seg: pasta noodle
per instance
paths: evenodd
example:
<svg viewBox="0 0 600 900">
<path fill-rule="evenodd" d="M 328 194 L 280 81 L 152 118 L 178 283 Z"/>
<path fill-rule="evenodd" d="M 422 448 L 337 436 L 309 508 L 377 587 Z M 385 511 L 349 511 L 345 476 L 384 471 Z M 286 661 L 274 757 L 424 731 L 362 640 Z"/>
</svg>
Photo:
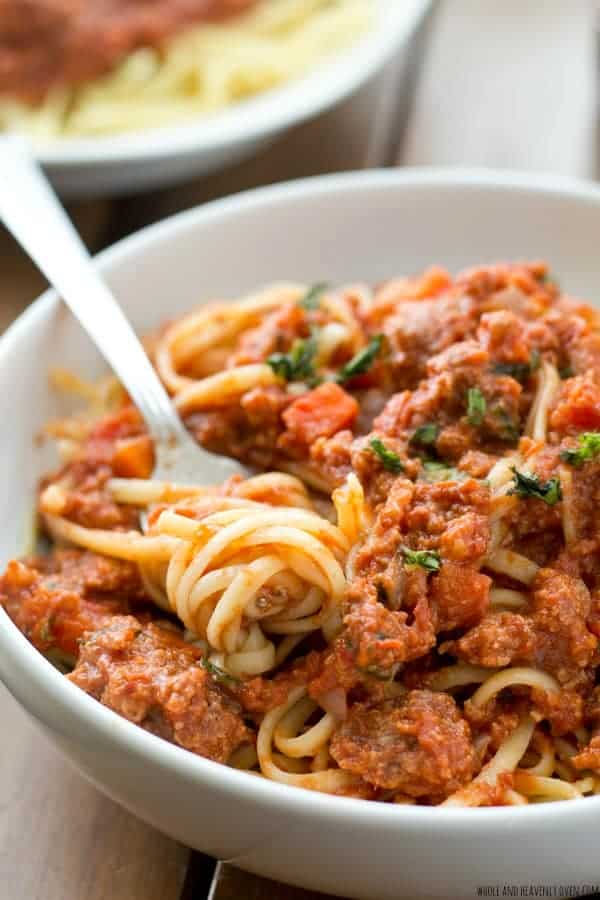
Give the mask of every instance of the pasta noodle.
<svg viewBox="0 0 600 900">
<path fill-rule="evenodd" d="M 106 555 L 139 562 L 146 588 L 161 608 L 174 611 L 192 635 L 204 641 L 223 669 L 235 677 L 268 671 L 274 668 L 277 650 L 269 635 L 304 635 L 337 620 L 346 582 L 342 566 L 350 544 L 341 530 L 313 512 L 300 506 L 275 506 L 242 497 L 220 498 L 206 493 L 204 497 L 188 499 L 184 513 L 165 509 L 146 535 L 84 528 L 55 515 L 57 486 L 51 486 L 41 499 L 41 510 L 47 514 L 49 528 L 56 539 L 68 541 Z M 138 482 L 131 485 L 121 479 L 111 484 L 119 497 L 133 501 L 179 496 L 183 490 L 146 481 L 146 493 Z M 246 483 L 242 493 L 260 493 L 267 482 L 271 490 L 291 493 L 291 499 L 305 495 L 302 485 L 286 475 L 260 476 Z M 192 510 L 199 518 L 189 518 Z"/>
</svg>

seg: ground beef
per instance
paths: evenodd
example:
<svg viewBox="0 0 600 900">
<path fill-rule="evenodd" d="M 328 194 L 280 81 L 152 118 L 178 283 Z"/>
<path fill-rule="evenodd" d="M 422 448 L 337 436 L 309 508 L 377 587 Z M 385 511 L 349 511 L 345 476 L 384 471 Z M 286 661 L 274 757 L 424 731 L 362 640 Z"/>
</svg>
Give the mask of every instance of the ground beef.
<svg viewBox="0 0 600 900">
<path fill-rule="evenodd" d="M 533 584 L 530 603 L 523 613 L 500 611 L 490 612 L 476 625 L 457 640 L 445 643 L 440 649 L 473 664 L 494 667 L 516 664 L 533 665 L 552 674 L 565 686 L 580 679 L 581 675 L 594 659 L 599 639 L 587 628 L 587 618 L 590 614 L 591 600 L 585 584 L 579 579 L 553 569 L 540 569 Z"/>
<path fill-rule="evenodd" d="M 129 616 L 114 616 L 106 626 L 88 635 L 84 641 L 76 668 L 67 678 L 103 704 L 146 730 L 200 755 L 225 763 L 234 750 L 250 738 L 242 719 L 238 707 L 227 698 L 199 662 L 200 652 L 180 638 L 177 632 L 154 624 L 142 625 L 136 618 Z"/>
<path fill-rule="evenodd" d="M 272 678 L 257 676 L 239 684 L 232 682 L 228 687 L 229 692 L 233 695 L 247 712 L 253 714 L 263 714 L 285 702 L 291 690 L 299 685 L 307 684 L 312 680 L 317 678 L 322 669 L 323 661 L 323 654 L 314 651 L 292 663 L 291 667 L 277 674 Z"/>
<path fill-rule="evenodd" d="M 432 578 L 429 595 L 436 632 L 444 632 L 459 628 L 464 628 L 480 620 L 488 609 L 491 581 L 489 577 L 464 566 L 451 562 L 443 564 L 438 575 Z"/>
<path fill-rule="evenodd" d="M 364 585 L 362 600 L 354 602 L 344 619 L 344 636 L 354 655 L 357 669 L 376 678 L 391 679 L 400 665 L 423 656 L 435 643 L 435 631 L 431 613 L 426 597 L 422 596 L 410 614 L 406 612 L 389 610 L 378 601 L 375 590 Z"/>
<path fill-rule="evenodd" d="M 535 642 L 534 661 L 539 667 L 553 673 L 561 683 L 566 683 L 578 669 L 584 669 L 592 662 L 599 640 L 587 628 L 586 619 L 590 611 L 591 602 L 589 592 L 582 581 L 551 569 L 541 569 L 533 585 L 531 604 L 532 622 L 535 632 Z"/>
<path fill-rule="evenodd" d="M 129 530 L 138 527 L 139 511 L 130 505 L 116 503 L 107 487 L 108 480 L 113 477 L 133 477 L 146 478 L 150 476 L 154 463 L 151 443 L 140 415 L 134 407 L 128 404 L 115 413 L 104 417 L 91 429 L 76 456 L 59 470 L 43 480 L 41 484 L 42 490 L 50 485 L 59 485 L 63 499 L 62 508 L 55 510 L 58 514 L 86 527 L 106 529 Z"/>
<path fill-rule="evenodd" d="M 503 667 L 515 662 L 528 660 L 534 652 L 534 632 L 530 621 L 523 615 L 506 611 L 494 611 L 486 615 L 482 620 L 459 639 L 442 644 L 440 650 L 445 653 L 449 653 L 467 662 L 487 667 Z"/>
<path fill-rule="evenodd" d="M 81 640 L 86 632 L 96 630 L 109 622 L 112 616 L 127 613 L 133 608 L 139 609 L 144 596 L 137 568 L 133 564 L 77 550 L 56 552 L 50 557 L 40 558 L 27 562 L 10 562 L 5 573 L 0 579 L 0 603 L 17 626 L 37 648 L 45 652 L 55 650 L 72 659 L 77 658 Z"/>
<path fill-rule="evenodd" d="M 359 774 L 367 781 L 379 787 L 400 791 L 410 796 L 442 799 L 469 781 L 474 774 L 475 760 L 469 726 L 460 713 L 453 699 L 447 695 L 414 690 L 404 698 L 387 702 L 377 707 L 358 704 L 351 709 L 347 719 L 339 727 L 332 737 L 331 754 L 341 768 Z"/>
<path fill-rule="evenodd" d="M 550 417 L 550 428 L 560 436 L 576 434 L 582 431 L 592 431 L 600 429 L 600 374 L 592 371 L 582 375 L 568 379 L 563 385 L 559 400 Z"/>
<path fill-rule="evenodd" d="M 283 430 L 282 414 L 293 398 L 287 394 L 284 388 L 277 386 L 255 388 L 245 393 L 236 405 L 215 411 L 193 413 L 186 417 L 186 424 L 199 443 L 213 452 L 234 457 L 260 469 L 276 468 L 280 455 L 277 449 L 277 442 Z"/>
<path fill-rule="evenodd" d="M 259 325 L 242 333 L 235 350 L 228 358 L 227 367 L 244 365 L 265 361 L 271 353 L 288 353 L 296 339 L 308 337 L 310 333 L 305 312 L 301 306 L 296 303 L 287 303 L 264 316 Z"/>
</svg>

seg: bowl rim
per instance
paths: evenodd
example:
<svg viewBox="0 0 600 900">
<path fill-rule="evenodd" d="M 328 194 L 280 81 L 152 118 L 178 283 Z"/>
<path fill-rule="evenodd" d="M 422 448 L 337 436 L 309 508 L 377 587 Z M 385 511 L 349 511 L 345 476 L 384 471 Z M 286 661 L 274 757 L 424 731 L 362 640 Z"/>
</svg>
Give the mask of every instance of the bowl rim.
<svg viewBox="0 0 600 900">
<path fill-rule="evenodd" d="M 157 160 L 166 157 L 213 153 L 226 147 L 252 142 L 305 121 L 346 98 L 384 66 L 393 54 L 415 29 L 431 5 L 432 0 L 377 0 L 376 19 L 372 27 L 353 44 L 319 63 L 307 74 L 247 100 L 235 103 L 214 115 L 162 128 L 150 129 L 131 134 L 51 140 L 35 143 L 35 153 L 41 163 L 57 170 L 95 165 Z"/>
<path fill-rule="evenodd" d="M 212 781 L 224 794 L 242 795 L 260 808 L 271 808 L 302 816 L 323 816 L 332 824 L 344 822 L 352 815 L 363 826 L 421 830 L 442 835 L 449 826 L 466 835 L 475 827 L 499 828 L 572 822 L 575 815 L 587 821 L 600 810 L 600 797 L 586 797 L 584 803 L 551 803 L 551 816 L 547 804 L 532 804 L 515 811 L 514 807 L 454 808 L 393 805 L 314 792 L 257 777 L 196 755 L 147 732 L 103 706 L 67 680 L 29 643 L 0 607 L 0 657 L 6 670 L 24 674 L 40 698 L 34 715 L 51 728 L 57 728 L 50 710 L 63 709 L 77 721 L 88 738 L 95 732 L 117 749 L 160 766 L 167 778 L 171 770 L 199 786 Z M 600 186 L 567 176 L 539 175 L 489 169 L 418 168 L 403 170 L 379 170 L 352 172 L 308 178 L 247 191 L 196 207 L 149 226 L 104 250 L 95 258 L 103 271 L 117 270 L 122 260 L 141 255 L 156 242 L 175 242 L 182 230 L 208 225 L 212 219 L 255 208 L 268 208 L 273 204 L 288 204 L 300 198 L 316 201 L 328 194 L 396 189 L 465 190 L 563 197 L 600 208 Z M 38 322 L 50 316 L 61 303 L 53 290 L 45 291 L 0 338 L 0 371 L 11 346 L 27 339 L 27 334 Z M 18 699 L 19 691 L 14 684 L 9 689 Z"/>
</svg>

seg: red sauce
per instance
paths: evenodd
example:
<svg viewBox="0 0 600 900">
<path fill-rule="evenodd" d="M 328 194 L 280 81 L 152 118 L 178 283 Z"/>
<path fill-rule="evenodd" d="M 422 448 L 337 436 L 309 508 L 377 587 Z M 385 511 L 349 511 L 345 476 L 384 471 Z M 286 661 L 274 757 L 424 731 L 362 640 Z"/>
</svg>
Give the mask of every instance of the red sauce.
<svg viewBox="0 0 600 900">
<path fill-rule="evenodd" d="M 0 0 L 0 93 L 31 102 L 41 102 L 51 88 L 78 84 L 94 79 L 108 72 L 131 52 L 142 47 L 159 47 L 169 38 L 188 26 L 199 22 L 225 18 L 239 14 L 253 6 L 258 0 Z"/>
</svg>

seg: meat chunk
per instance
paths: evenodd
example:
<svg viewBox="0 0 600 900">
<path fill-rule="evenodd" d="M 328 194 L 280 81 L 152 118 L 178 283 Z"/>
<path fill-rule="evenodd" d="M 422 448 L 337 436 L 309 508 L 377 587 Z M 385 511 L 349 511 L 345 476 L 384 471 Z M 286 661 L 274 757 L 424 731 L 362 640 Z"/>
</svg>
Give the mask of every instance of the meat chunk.
<svg viewBox="0 0 600 900">
<path fill-rule="evenodd" d="M 473 776 L 475 760 L 469 725 L 461 715 L 453 699 L 449 695 L 416 689 L 402 699 L 389 701 L 376 708 L 357 703 L 351 710 L 348 717 L 333 735 L 331 743 L 331 754 L 341 767 L 358 775 L 378 787 L 402 792 L 410 796 L 442 799 L 469 781 Z"/>
<path fill-rule="evenodd" d="M 180 638 L 178 633 L 154 624 L 142 625 L 136 618 L 129 616 L 114 616 L 106 626 L 88 635 L 83 643 L 78 664 L 68 679 L 106 706 L 148 731 L 200 755 L 225 763 L 234 749 L 250 738 L 237 707 L 222 692 L 199 662 L 200 652 Z"/>
<path fill-rule="evenodd" d="M 345 616 L 346 636 L 360 671 L 373 673 L 377 677 L 391 677 L 398 666 L 423 656 L 435 645 L 436 633 L 474 624 L 485 614 L 489 601 L 490 579 L 477 570 L 478 561 L 485 552 L 489 536 L 488 518 L 489 491 L 474 481 L 439 484 L 414 484 L 400 476 L 392 484 L 387 498 L 378 509 L 375 521 L 364 543 L 356 553 L 353 563 L 354 575 L 347 594 Z M 431 574 L 419 565 L 407 563 L 407 549 L 430 551 L 434 560 L 439 560 L 439 571 Z"/>
<path fill-rule="evenodd" d="M 466 627 L 480 620 L 487 611 L 489 604 L 490 578 L 465 566 L 447 561 L 441 568 L 440 573 L 431 579 L 430 600 L 437 633 Z"/>
<path fill-rule="evenodd" d="M 501 611 L 495 611 L 486 615 L 481 622 L 457 640 L 442 645 L 441 652 L 449 652 L 472 664 L 494 667 L 504 666 L 514 663 L 531 664 L 554 675 L 562 685 L 568 686 L 573 680 L 580 681 L 586 668 L 591 664 L 597 648 L 598 638 L 588 629 L 586 621 L 591 609 L 590 595 L 584 583 L 580 579 L 548 567 L 539 571 L 532 586 L 531 600 L 524 614 Z"/>
<path fill-rule="evenodd" d="M 227 367 L 244 365 L 265 361 L 270 354 L 277 352 L 288 352 L 297 338 L 307 336 L 309 332 L 305 312 L 299 304 L 293 302 L 284 304 L 280 307 L 265 315 L 260 324 L 242 333 L 235 351 L 227 360 Z"/>
<path fill-rule="evenodd" d="M 516 613 L 494 611 L 485 616 L 482 621 L 457 640 L 442 644 L 440 650 L 454 655 L 470 663 L 487 667 L 502 667 L 518 661 L 524 662 L 531 658 L 534 651 L 534 630 L 528 618 Z"/>
<path fill-rule="evenodd" d="M 587 628 L 586 619 L 590 612 L 591 604 L 590 595 L 583 581 L 552 569 L 541 569 L 533 585 L 532 602 L 532 623 L 535 630 L 535 662 L 539 667 L 555 674 L 561 683 L 566 683 L 577 669 L 583 669 L 590 664 L 597 648 L 598 640 Z"/>
<path fill-rule="evenodd" d="M 281 414 L 289 404 L 291 399 L 283 387 L 276 386 L 258 387 L 247 392 L 233 405 L 212 411 L 195 412 L 186 417 L 186 424 L 198 442 L 213 452 L 236 457 L 259 469 L 277 468 L 277 441 L 283 429 Z"/>
<path fill-rule="evenodd" d="M 353 651 L 357 668 L 364 673 L 382 679 L 391 678 L 401 664 L 419 658 L 435 645 L 435 632 L 427 599 L 423 596 L 418 600 L 410 618 L 407 612 L 389 610 L 379 602 L 373 589 L 367 592 L 366 586 L 363 600 L 354 603 L 344 620 L 346 641 Z"/>
<path fill-rule="evenodd" d="M 153 450 L 140 415 L 132 405 L 126 405 L 118 411 L 99 420 L 90 431 L 76 457 L 42 482 L 42 488 L 52 485 L 58 485 L 62 496 L 60 507 L 53 510 L 58 514 L 86 527 L 108 529 L 131 529 L 137 526 L 138 511 L 130 505 L 116 503 L 107 487 L 108 480 L 114 476 L 149 477 L 153 464 Z"/>
<path fill-rule="evenodd" d="M 0 603 L 17 626 L 36 647 L 43 651 L 57 650 L 66 657 L 76 658 L 79 651 L 79 643 L 85 633 L 103 627 L 113 615 L 127 613 L 143 599 L 144 595 L 137 567 L 131 563 L 107 558 L 85 551 L 56 551 L 51 557 L 36 559 L 26 563 L 11 561 L 0 581 Z"/>
<path fill-rule="evenodd" d="M 596 686 L 591 692 L 586 701 L 584 711 L 585 722 L 591 731 L 591 739 L 587 745 L 581 749 L 577 755 L 571 760 L 574 766 L 578 769 L 587 769 L 600 770 L 600 687 Z"/>
<path fill-rule="evenodd" d="M 415 549 L 438 550 L 443 557 L 462 564 L 477 564 L 486 551 L 489 539 L 489 489 L 472 479 L 464 482 L 444 482 L 435 484 L 413 483 L 403 478 L 397 478 L 391 487 L 386 501 L 378 510 L 374 525 L 355 559 L 355 571 L 375 579 L 393 560 L 402 544 Z"/>
<path fill-rule="evenodd" d="M 293 689 L 301 684 L 306 685 L 321 673 L 323 653 L 313 651 L 294 662 L 289 668 L 277 673 L 272 679 L 260 676 L 228 686 L 229 693 L 242 705 L 243 709 L 251 714 L 264 714 L 275 707 L 284 703 Z"/>
<path fill-rule="evenodd" d="M 595 431 L 600 429 L 600 375 L 591 371 L 587 374 L 568 379 L 563 386 L 558 402 L 550 417 L 550 424 L 552 429 L 562 436 L 570 434 L 575 434 L 581 431 Z"/>
</svg>

